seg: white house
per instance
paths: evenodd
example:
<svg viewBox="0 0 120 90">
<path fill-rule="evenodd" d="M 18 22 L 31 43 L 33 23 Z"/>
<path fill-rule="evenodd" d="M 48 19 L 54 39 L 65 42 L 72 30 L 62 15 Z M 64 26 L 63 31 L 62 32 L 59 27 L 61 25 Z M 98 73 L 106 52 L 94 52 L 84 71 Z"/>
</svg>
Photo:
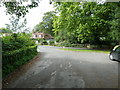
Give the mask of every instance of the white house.
<svg viewBox="0 0 120 90">
<path fill-rule="evenodd" d="M 32 37 L 30 38 L 37 39 L 41 38 L 46 39 L 53 39 L 53 38 L 50 34 L 46 34 L 41 32 L 33 32 Z"/>
</svg>

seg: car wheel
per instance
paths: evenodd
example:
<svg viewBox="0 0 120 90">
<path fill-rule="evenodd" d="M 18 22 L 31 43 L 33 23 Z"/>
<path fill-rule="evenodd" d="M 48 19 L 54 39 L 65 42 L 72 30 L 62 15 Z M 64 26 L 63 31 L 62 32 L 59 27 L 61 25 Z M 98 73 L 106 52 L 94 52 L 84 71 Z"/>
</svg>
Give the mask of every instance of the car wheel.
<svg viewBox="0 0 120 90">
<path fill-rule="evenodd" d="M 111 55 L 110 53 L 109 58 L 110 60 L 114 60 L 113 57 L 112 53 Z"/>
</svg>

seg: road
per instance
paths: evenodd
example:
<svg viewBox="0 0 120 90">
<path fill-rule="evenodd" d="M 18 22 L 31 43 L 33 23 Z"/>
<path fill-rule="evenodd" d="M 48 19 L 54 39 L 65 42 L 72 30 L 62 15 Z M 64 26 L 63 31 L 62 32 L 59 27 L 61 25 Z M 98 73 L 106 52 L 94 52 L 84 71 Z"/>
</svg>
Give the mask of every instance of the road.
<svg viewBox="0 0 120 90">
<path fill-rule="evenodd" d="M 5 86 L 5 87 L 10 88 L 118 88 L 118 65 L 119 63 L 115 61 L 110 61 L 108 58 L 108 54 L 103 53 L 89 52 L 80 52 L 70 51 L 58 50 L 60 49 L 56 47 L 44 46 L 39 46 L 38 49 L 40 52 L 39 58 L 29 67 L 27 67 L 27 70 L 21 73 L 22 74 L 16 77 L 14 75 L 13 78 L 9 80 L 9 81 Z M 20 72 L 22 71 L 17 71 Z"/>
</svg>

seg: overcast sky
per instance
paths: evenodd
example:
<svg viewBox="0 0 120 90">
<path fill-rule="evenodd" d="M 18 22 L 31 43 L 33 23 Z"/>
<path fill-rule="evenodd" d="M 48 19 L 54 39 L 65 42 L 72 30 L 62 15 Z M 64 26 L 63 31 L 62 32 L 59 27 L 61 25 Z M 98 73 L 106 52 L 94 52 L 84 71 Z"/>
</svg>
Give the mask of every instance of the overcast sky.
<svg viewBox="0 0 120 90">
<path fill-rule="evenodd" d="M 31 28 L 31 29 L 37 24 L 41 21 L 42 21 L 42 18 L 44 13 L 49 11 L 53 11 L 54 9 L 52 4 L 49 4 L 49 0 L 42 0 L 39 5 L 38 7 L 30 9 L 28 14 L 26 15 L 27 21 L 27 26 Z M 6 16 L 5 9 L 4 7 L 0 7 L 0 28 L 3 27 L 4 27 L 6 26 L 4 25 L 9 23 L 9 17 L 11 16 L 7 15 Z"/>
</svg>

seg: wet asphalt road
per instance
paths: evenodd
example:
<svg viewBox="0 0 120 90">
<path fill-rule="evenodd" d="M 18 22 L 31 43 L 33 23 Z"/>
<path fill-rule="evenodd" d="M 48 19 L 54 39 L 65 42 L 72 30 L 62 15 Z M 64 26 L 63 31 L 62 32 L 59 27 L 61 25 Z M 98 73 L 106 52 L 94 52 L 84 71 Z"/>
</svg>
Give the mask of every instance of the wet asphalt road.
<svg viewBox="0 0 120 90">
<path fill-rule="evenodd" d="M 115 61 L 110 61 L 108 58 L 108 54 L 103 53 L 89 52 L 78 52 L 70 51 L 58 50 L 60 49 L 56 47 L 44 46 L 39 46 L 38 49 L 39 52 L 40 50 L 40 58 L 35 62 L 34 62 L 32 66 L 28 68 L 28 70 L 14 80 L 10 80 L 12 81 L 5 87 L 14 88 L 118 88 L 118 65 L 119 63 Z"/>
</svg>

